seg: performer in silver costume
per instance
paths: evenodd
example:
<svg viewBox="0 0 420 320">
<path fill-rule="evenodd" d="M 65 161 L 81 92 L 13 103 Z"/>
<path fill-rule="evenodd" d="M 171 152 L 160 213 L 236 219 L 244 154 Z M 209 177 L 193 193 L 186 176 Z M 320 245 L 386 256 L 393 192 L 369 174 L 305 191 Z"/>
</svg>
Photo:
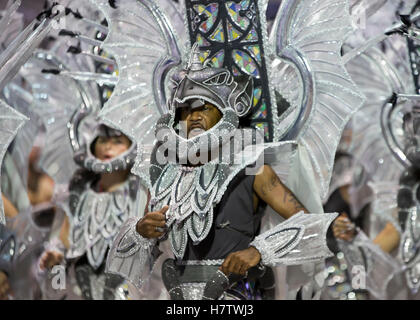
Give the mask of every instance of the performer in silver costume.
<svg viewBox="0 0 420 320">
<path fill-rule="evenodd" d="M 31 55 L 35 48 L 34 37 L 22 45 L 21 51 L 26 50 L 25 57 L 4 57 L 5 61 L 10 59 L 1 75 L 8 80 L 12 79 L 12 72 L 19 72 L 25 86 L 15 81 L 6 84 L 6 96 L 13 100 L 15 96 L 29 96 L 31 111 L 35 111 L 42 121 L 46 131 L 46 143 L 41 155 L 41 168 L 53 178 L 56 186 L 54 204 L 65 211 L 69 217 L 64 223 L 60 235 L 53 235 L 46 247 L 44 255 L 37 262 L 38 276 L 44 290 L 44 298 L 105 299 L 126 298 L 120 279 L 113 277 L 106 277 L 101 269 L 109 246 L 119 227 L 130 215 L 143 210 L 147 195 L 139 183 L 139 179 L 129 174 L 136 152 L 136 144 L 130 139 L 120 132 L 100 123 L 96 118 L 97 111 L 109 97 L 118 71 L 113 69 L 116 62 L 98 48 L 104 27 L 86 18 L 81 18 L 79 12 L 68 7 L 65 11 L 67 21 L 76 20 L 74 25 L 94 36 L 80 47 L 89 50 L 90 54 L 76 56 L 74 50 L 69 50 L 68 33 L 58 30 L 54 31 L 57 40 L 52 43 L 49 51 L 38 50 Z M 67 291 L 51 289 L 50 274 L 47 269 L 60 262 L 65 257 L 68 264 L 70 276 L 68 280 L 69 286 Z M 26 228 L 30 223 L 21 223 L 25 220 L 19 216 L 20 222 L 16 224 L 17 249 L 22 252 L 23 244 L 28 244 L 27 239 L 42 247 L 45 240 L 45 231 L 42 239 L 33 236 L 35 228 Z M 73 70 L 80 72 L 97 72 L 97 77 L 106 79 L 106 81 L 91 81 L 84 85 L 67 74 Z M 19 275 L 25 269 L 21 260 L 9 271 L 14 275 Z M 39 18 L 48 20 L 53 13 L 53 8 L 44 12 Z M 96 12 L 87 7 L 82 12 L 88 17 Z M 70 196 L 67 200 L 65 190 L 70 182 Z M 42 36 L 35 37 L 37 41 L 46 36 L 46 31 Z M 76 164 L 84 168 L 76 172 Z M 29 59 L 24 68 L 19 67 Z M 16 67 L 10 68 L 14 62 Z"/>
<path fill-rule="evenodd" d="M 4 225 L 5 223 L 5 219 L 3 211 L 4 209 L 3 205 L 5 205 L 6 214 L 11 215 L 16 213 L 16 209 L 13 205 L 2 193 L 2 199 L 0 202 L 0 252 L 1 256 L 0 261 L 0 300 L 7 299 L 11 293 L 9 280 L 10 270 L 14 254 L 15 239 L 12 234 L 10 234 Z M 15 111 L 4 102 L 0 100 L 0 132 L 1 130 L 0 139 L 0 163 L 1 163 L 8 146 L 13 139 L 19 129 L 27 119 L 21 114 Z"/>
<path fill-rule="evenodd" d="M 325 284 L 323 260 L 331 254 L 325 242 L 327 228 L 336 215 L 323 212 L 322 204 L 335 188 L 351 182 L 342 176 L 330 183 L 336 149 L 344 127 L 352 117 L 352 147 L 347 150 L 356 165 L 349 168 L 353 175 L 349 191 L 350 217 L 336 218 L 332 229 L 347 269 L 363 266 L 370 299 L 405 298 L 407 285 L 410 290 L 409 298 L 415 298 L 420 285 L 419 274 L 417 199 L 418 81 L 418 12 L 413 1 L 385 4 L 395 11 L 410 7 L 391 28 L 384 16 L 361 39 L 357 34 L 344 45 L 354 30 L 354 16 L 359 5 L 365 4 L 369 17 L 388 1 L 283 0 L 269 33 L 265 17 L 268 0 L 211 0 L 107 0 L 65 1 L 66 29 L 53 31 L 47 25 L 53 10 L 46 10 L 35 33 L 38 41 L 49 32 L 57 39 L 48 41 L 49 50 L 36 50 L 32 56 L 11 54 L 11 49 L 0 55 L 0 86 L 6 103 L 32 120 L 39 116 L 46 132 L 46 146 L 41 155 L 41 167 L 55 182 L 54 206 L 68 214 L 59 235 L 53 235 L 44 249 L 43 244 L 52 229 L 22 228 L 38 220 L 36 210 L 24 210 L 15 205 L 16 185 L 2 178 L 2 199 L 9 214 L 18 214 L 14 226 L 0 231 L 0 252 L 16 252 L 31 239 L 45 250 L 37 265 L 45 299 L 127 299 L 318 299 Z M 11 264 L 0 261 L 0 297 L 13 298 L 8 281 L 24 273 L 24 255 L 13 255 Z M 25 164 L 19 162 L 17 152 L 23 151 L 30 129 L 27 124 L 18 134 L 6 160 L 8 169 L 14 166 L 26 173 Z M 7 117 L 1 119 L 14 127 L 0 134 L 0 150 L 6 149 L 24 118 L 6 106 Z M 55 265 L 66 266 L 67 292 L 52 288 Z M 24 41 L 34 24 L 13 43 L 17 52 L 32 52 L 38 44 Z M 368 227 L 358 229 L 352 222 L 365 207 Z M 20 99 L 27 94 L 37 114 L 24 113 Z M 395 56 L 397 50 L 410 52 L 403 58 Z M 12 76 L 16 73 L 26 81 L 24 86 Z"/>
<path fill-rule="evenodd" d="M 171 251 L 164 254 L 175 258 L 165 260 L 161 266 L 162 278 L 171 299 L 257 298 L 259 294 L 275 297 L 270 291 L 275 284 L 267 268 L 281 265 L 297 265 L 321 260 L 330 254 L 325 242 L 325 231 L 335 215 L 297 213 L 301 210 L 322 213 L 321 199 L 326 195 L 336 146 L 343 127 L 349 118 L 363 103 L 363 98 L 347 74 L 341 60 L 341 44 L 350 30 L 348 7 L 334 1 L 289 1 L 282 3 L 269 39 L 267 35 L 264 14 L 267 2 L 249 0 L 240 3 L 215 1 L 211 2 L 183 1 L 176 5 L 166 1 L 117 1 L 111 5 L 105 2 L 94 1 L 107 17 L 110 33 L 102 46 L 118 60 L 122 80 L 100 114 L 104 122 L 135 138 L 140 150 L 133 172 L 140 176 L 149 189 L 150 199 L 145 217 L 130 219 L 122 228 L 107 259 L 107 271 L 125 277 L 140 290 L 146 286 L 154 265 L 159 256 L 159 245 L 169 241 Z M 300 282 L 289 288 L 292 294 L 301 289 L 303 299 L 318 294 L 320 284 L 315 281 L 316 264 L 300 269 Z M 247 289 L 252 278 L 259 278 L 260 292 Z M 340 110 L 340 116 L 328 118 L 328 109 Z M 150 121 L 156 121 L 155 134 L 150 132 Z M 254 174 L 246 175 L 255 163 Z M 264 211 L 269 211 L 267 204 L 274 210 L 264 215 Z M 169 78 L 173 85 L 168 93 Z M 290 218 L 281 224 L 279 218 Z M 305 284 L 305 277 L 314 280 Z M 120 110 L 130 110 L 129 116 Z"/>
<path fill-rule="evenodd" d="M 382 22 L 377 23 L 379 35 L 370 39 L 365 39 L 361 46 L 348 51 L 343 58 L 348 61 L 347 67 L 353 78 L 369 99 L 364 107 L 352 119 L 354 136 L 351 151 L 355 161 L 353 186 L 350 188 L 351 208 L 356 214 L 367 208 L 370 212 L 364 219 L 369 225 L 362 231 L 344 217 L 337 219 L 334 226 L 335 237 L 345 241 L 339 244 L 350 269 L 357 265 L 363 265 L 367 274 L 366 288 L 374 298 L 385 299 L 396 299 L 407 298 L 405 287 L 401 280 L 400 274 L 404 269 L 398 258 L 402 251 L 398 249 L 402 232 L 398 219 L 397 201 L 398 181 L 404 167 L 409 167 L 401 147 L 409 134 L 403 132 L 402 110 L 406 108 L 410 109 L 410 99 L 417 99 L 410 94 L 413 92 L 411 67 L 416 68 L 416 63 L 412 59 L 414 54 L 408 52 L 415 27 L 414 22 L 419 13 L 413 4 L 397 3 L 397 8 L 390 3 L 388 9 L 394 14 L 397 9 L 400 10 L 405 6 L 411 10 L 405 15 L 400 15 L 401 22 L 395 24 L 383 34 L 384 27 L 383 14 L 375 16 Z M 372 47 L 382 41 L 381 48 L 384 52 Z"/>
<path fill-rule="evenodd" d="M 138 196 L 142 191 L 137 179 L 129 174 L 129 165 L 127 156 L 134 148 L 129 139 L 119 132 L 102 125 L 100 125 L 91 146 L 93 159 L 97 164 L 106 165 L 111 161 L 120 165 L 120 169 L 99 174 L 92 170 L 82 169 L 76 172 L 69 186 L 70 196 L 69 200 L 71 216 L 68 222 L 64 223 L 60 235 L 61 244 L 58 239 L 52 242 L 40 260 L 40 269 L 45 270 L 60 262 L 65 256 L 68 267 L 73 267 L 77 281 L 84 299 L 112 299 L 125 296 L 117 290 L 122 281 L 113 277 L 106 277 L 103 273 L 104 260 L 109 246 L 119 227 L 130 215 L 139 210 L 137 206 L 142 201 Z"/>
<path fill-rule="evenodd" d="M 18 212 L 22 210 L 27 210 L 29 205 L 24 186 L 20 182 L 20 173 L 16 170 L 12 172 L 1 172 L 0 177 L 2 188 L 2 201 L 0 201 L 0 277 L 0 300 L 18 297 L 24 297 L 19 290 L 14 275 L 14 269 L 18 263 L 23 262 L 22 257 L 28 252 L 23 252 L 21 245 L 24 241 L 19 241 L 15 230 L 11 221 L 16 221 Z M 35 24 L 21 32 L 23 21 L 22 16 L 15 13 L 21 1 L 10 2 L 0 14 L 0 27 L 2 31 L 0 38 L 0 80 L 0 91 L 3 91 L 7 81 L 13 77 L 19 68 L 27 59 L 24 53 L 32 51 L 32 46 L 38 45 L 52 20 L 48 19 L 43 20 L 43 25 L 32 30 Z M 18 131 L 28 124 L 29 120 L 14 108 L 13 102 L 2 94 L 0 102 L 0 165 L 13 139 L 18 135 Z M 32 289 L 26 281 L 27 277 L 21 277 L 21 283 L 20 288 L 29 293 Z M 7 158 L 4 169 L 15 168 L 11 155 L 7 154 Z M 19 142 L 13 141 L 13 149 L 17 151 Z M 6 221 L 3 213 L 4 208 L 8 225 L 3 227 Z M 31 42 L 26 40 L 25 36 L 32 36 Z M 18 189 L 23 187 L 23 191 Z M 12 105 L 8 105 L 6 101 Z"/>
<path fill-rule="evenodd" d="M 81 23 L 78 15 L 74 19 L 80 23 L 76 27 L 91 35 L 92 39 L 81 46 L 81 50 L 86 50 L 86 56 L 75 50 L 76 54 L 66 53 L 72 57 L 65 57 L 69 62 L 73 59 L 79 62 L 68 65 L 52 63 L 48 55 L 43 56 L 50 66 L 43 69 L 44 74 L 54 73 L 52 82 L 58 79 L 73 87 L 75 95 L 73 106 L 82 106 L 67 117 L 68 124 L 67 128 L 62 128 L 61 137 L 56 135 L 53 146 L 60 144 L 64 138 L 69 138 L 75 163 L 82 168 L 73 173 L 68 188 L 69 192 L 68 203 L 68 219 L 64 222 L 59 236 L 51 240 L 39 262 L 40 274 L 44 273 L 55 265 L 65 263 L 72 277 L 72 284 L 65 293 L 51 287 L 51 273 L 47 273 L 43 282 L 46 298 L 66 297 L 68 299 L 127 299 L 122 279 L 114 276 L 106 276 L 103 271 L 105 258 L 109 247 L 120 227 L 128 218 L 144 210 L 147 195 L 138 178 L 129 173 L 138 147 L 131 139 L 122 133 L 98 121 L 97 113 L 111 95 L 118 70 L 115 67 L 115 61 L 99 48 L 98 44 L 103 36 L 100 23 L 92 29 L 92 22 L 88 18 L 97 12 L 88 5 L 82 13 L 86 15 Z M 85 88 L 82 80 L 68 76 L 72 71 L 80 73 L 90 73 L 109 80 L 104 82 L 90 81 Z M 62 149 L 55 150 L 50 148 L 44 166 L 50 168 L 54 165 L 63 166 L 58 154 Z M 60 45 L 68 49 L 69 43 L 62 39 L 75 36 L 70 30 L 60 30 Z M 59 93 L 46 90 L 52 102 Z M 64 59 L 62 51 L 55 49 L 57 59 Z M 67 177 L 53 176 L 65 183 Z M 70 12 L 76 12 L 73 7 L 78 3 L 72 2 Z M 69 90 L 64 86 L 59 86 L 64 90 Z M 87 66 L 92 69 L 81 69 Z M 55 126 L 52 131 L 59 130 Z"/>
</svg>

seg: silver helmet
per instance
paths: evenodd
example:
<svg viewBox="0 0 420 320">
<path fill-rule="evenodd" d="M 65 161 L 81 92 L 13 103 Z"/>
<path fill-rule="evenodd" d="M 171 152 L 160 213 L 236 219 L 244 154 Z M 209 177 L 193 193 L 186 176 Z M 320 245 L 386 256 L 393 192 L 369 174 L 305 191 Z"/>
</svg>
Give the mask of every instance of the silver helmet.
<svg viewBox="0 0 420 320">
<path fill-rule="evenodd" d="M 198 108 L 208 102 L 214 105 L 224 114 L 227 109 L 233 110 L 238 117 L 243 117 L 247 115 L 251 109 L 253 96 L 253 81 L 251 76 L 243 81 L 236 81 L 231 73 L 228 69 L 220 68 L 213 68 L 208 65 L 209 60 L 202 63 L 200 59 L 200 52 L 196 43 L 192 50 L 190 60 L 186 68 L 173 76 L 172 81 L 174 85 L 169 105 L 170 110 L 175 113 L 176 109 L 182 107 Z"/>
</svg>

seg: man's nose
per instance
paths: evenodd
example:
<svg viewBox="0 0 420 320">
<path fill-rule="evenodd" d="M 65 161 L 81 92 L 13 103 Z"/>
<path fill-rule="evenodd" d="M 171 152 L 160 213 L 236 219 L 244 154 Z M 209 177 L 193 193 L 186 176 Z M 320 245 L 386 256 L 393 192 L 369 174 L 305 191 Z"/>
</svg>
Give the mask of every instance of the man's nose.
<svg viewBox="0 0 420 320">
<path fill-rule="evenodd" d="M 201 112 L 198 110 L 193 110 L 191 111 L 191 115 L 190 119 L 193 121 L 201 120 L 202 118 Z"/>
<path fill-rule="evenodd" d="M 107 141 L 105 144 L 105 150 L 107 150 L 111 149 L 112 145 L 111 141 Z"/>
</svg>

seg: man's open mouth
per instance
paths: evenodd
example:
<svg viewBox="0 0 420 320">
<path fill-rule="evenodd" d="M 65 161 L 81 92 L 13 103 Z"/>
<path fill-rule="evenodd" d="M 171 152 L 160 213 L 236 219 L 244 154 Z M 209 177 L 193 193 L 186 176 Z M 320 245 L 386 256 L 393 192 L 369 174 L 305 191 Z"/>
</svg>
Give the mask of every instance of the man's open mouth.
<svg viewBox="0 0 420 320">
<path fill-rule="evenodd" d="M 201 134 L 206 131 L 205 130 L 202 126 L 194 126 L 193 128 L 192 126 L 188 134 L 188 139 L 192 138 Z"/>
<path fill-rule="evenodd" d="M 196 129 L 200 129 L 204 130 L 204 127 L 200 124 L 193 124 L 192 126 L 191 124 L 190 130 Z"/>
</svg>

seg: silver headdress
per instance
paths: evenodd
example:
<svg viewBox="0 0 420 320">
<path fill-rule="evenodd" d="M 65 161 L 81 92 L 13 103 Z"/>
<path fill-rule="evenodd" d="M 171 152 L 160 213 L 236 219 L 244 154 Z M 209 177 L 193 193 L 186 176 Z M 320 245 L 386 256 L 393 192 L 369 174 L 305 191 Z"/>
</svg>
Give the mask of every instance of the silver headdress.
<svg viewBox="0 0 420 320">
<path fill-rule="evenodd" d="M 169 113 L 164 115 L 156 123 L 156 137 L 160 142 L 166 141 L 170 154 L 176 154 L 181 161 L 186 159 L 194 148 L 202 153 L 207 152 L 218 152 L 221 147 L 233 139 L 240 123 L 240 117 L 244 117 L 251 110 L 253 95 L 253 81 L 251 77 L 242 82 L 237 82 L 228 69 L 211 67 L 207 60 L 203 63 L 200 59 L 201 53 L 198 48 L 198 44 L 194 44 L 187 67 L 176 73 L 171 79 L 174 85 L 171 91 L 171 96 L 168 100 Z M 212 128 L 195 137 L 187 139 L 187 134 L 179 127 L 178 111 L 183 108 L 197 108 L 202 106 L 207 102 L 215 106 L 222 114 L 220 121 Z M 262 137 L 255 133 L 253 142 L 249 141 L 244 143 L 245 145 L 250 142 L 255 144 L 260 136 L 259 143 L 263 142 Z M 238 137 L 242 142 L 243 136 Z M 220 164 L 226 159 L 221 159 Z M 230 162 L 230 158 L 225 164 Z"/>
<path fill-rule="evenodd" d="M 242 117 L 247 115 L 251 109 L 253 96 L 253 82 L 251 77 L 243 84 L 237 83 L 229 70 L 224 68 L 216 68 L 208 66 L 209 59 L 203 64 L 200 59 L 201 52 L 198 49 L 198 44 L 195 44 L 192 50 L 191 56 L 186 70 L 183 70 L 171 79 L 175 85 L 170 103 L 170 110 L 173 111 L 180 107 L 182 107 L 192 100 L 198 100 L 204 104 L 204 101 L 214 104 L 221 112 L 225 113 L 227 109 L 233 110 L 238 117 Z M 193 107 L 200 106 L 196 104 Z"/>
</svg>

